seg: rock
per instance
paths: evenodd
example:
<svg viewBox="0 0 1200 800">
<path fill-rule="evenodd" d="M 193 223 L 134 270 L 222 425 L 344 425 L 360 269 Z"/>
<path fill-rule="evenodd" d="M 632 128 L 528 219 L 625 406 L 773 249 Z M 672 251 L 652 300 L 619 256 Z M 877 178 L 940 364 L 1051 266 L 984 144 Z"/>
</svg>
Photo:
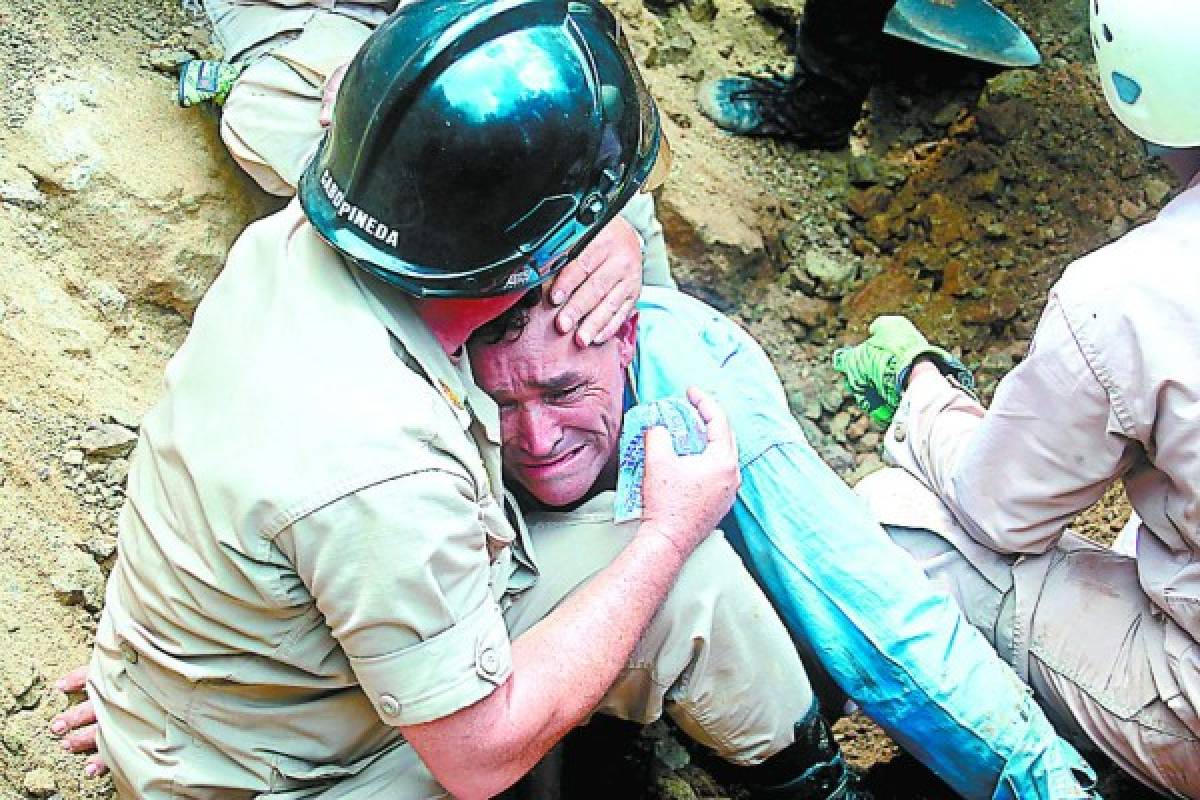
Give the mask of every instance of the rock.
<svg viewBox="0 0 1200 800">
<path fill-rule="evenodd" d="M 29 795 L 36 798 L 45 798 L 55 793 L 58 788 L 54 774 L 50 769 L 38 768 L 27 772 L 22 785 L 25 792 Z"/>
<path fill-rule="evenodd" d="M 962 105 L 955 101 L 949 103 L 937 112 L 931 118 L 932 124 L 941 127 L 947 127 L 957 120 L 964 110 Z"/>
<path fill-rule="evenodd" d="M 673 735 L 668 735 L 654 741 L 653 747 L 655 759 L 668 770 L 673 772 L 687 766 L 691 760 L 688 753 Z"/>
<path fill-rule="evenodd" d="M 78 191 L 86 187 L 104 161 L 100 147 L 86 126 L 80 125 L 75 117 L 82 107 L 95 105 L 96 87 L 90 83 L 79 81 L 63 81 L 43 86 L 37 91 L 34 106 L 24 127 L 28 140 L 35 145 L 23 154 L 22 166 L 39 179 L 67 191 Z"/>
<path fill-rule="evenodd" d="M 943 272 L 943 291 L 955 297 L 962 297 L 967 296 L 980 285 L 981 280 L 984 276 L 985 269 L 977 265 L 971 265 L 959 259 L 951 259 L 946 262 Z"/>
<path fill-rule="evenodd" d="M 662 800 L 697 800 L 698 796 L 692 786 L 683 777 L 668 773 L 658 777 L 655 783 L 655 791 L 654 796 Z"/>
<path fill-rule="evenodd" d="M 869 219 L 887 210 L 894 195 L 892 191 L 882 186 L 872 186 L 865 189 L 854 191 L 847 197 L 847 208 L 860 219 Z"/>
<path fill-rule="evenodd" d="M 851 486 L 855 485 L 864 478 L 873 473 L 881 469 L 885 466 L 881 458 L 876 453 L 868 453 L 854 469 L 847 478 L 847 483 Z"/>
<path fill-rule="evenodd" d="M 915 209 L 915 217 L 920 220 L 929 232 L 929 240 L 936 248 L 944 248 L 955 242 L 966 240 L 972 236 L 971 224 L 965 209 L 940 192 L 934 192 Z"/>
<path fill-rule="evenodd" d="M 663 30 L 663 34 L 648 50 L 645 59 L 646 66 L 652 68 L 681 64 L 687 60 L 695 48 L 695 41 L 691 34 L 681 28 L 678 21 L 668 18 Z"/>
<path fill-rule="evenodd" d="M 58 600 L 66 605 L 81 605 L 89 611 L 97 611 L 102 608 L 104 595 L 104 576 L 95 560 L 87 554 L 76 548 L 72 547 L 62 549 L 58 556 L 56 571 L 51 578 L 51 584 Z"/>
<path fill-rule="evenodd" d="M 976 115 L 981 138 L 987 143 L 997 145 L 1003 144 L 1020 135 L 1036 119 L 1037 113 L 1034 107 L 1027 101 L 1014 99 L 980 108 Z"/>
<path fill-rule="evenodd" d="M 806 416 L 799 420 L 801 428 L 806 440 L 811 444 L 822 441 L 822 434 L 814 421 Z M 819 405 L 818 407 L 818 419 L 819 417 Z"/>
<path fill-rule="evenodd" d="M 0 680 L 7 691 L 19 701 L 30 693 L 36 686 L 39 676 L 33 663 L 13 654 L 7 654 L 0 663 Z"/>
<path fill-rule="evenodd" d="M 840 409 L 844 402 L 846 397 L 844 390 L 840 387 L 840 384 L 828 386 L 821 390 L 820 395 L 820 405 L 822 410 L 826 413 L 835 413 Z"/>
<path fill-rule="evenodd" d="M 115 539 L 105 536 L 94 536 L 81 545 L 81 548 L 95 559 L 102 562 L 108 559 L 115 553 L 117 548 Z"/>
<path fill-rule="evenodd" d="M 788 288 L 794 290 L 798 293 L 805 296 L 813 296 L 816 292 L 816 282 L 803 268 L 800 262 L 791 262 L 788 266 L 786 284 Z"/>
<path fill-rule="evenodd" d="M 1036 77 L 1034 70 L 1024 69 L 1006 70 L 988 81 L 982 96 L 982 102 L 989 105 L 1015 99 L 1023 98 L 1029 99 L 1037 88 L 1030 85 L 1035 83 Z"/>
<path fill-rule="evenodd" d="M 755 11 L 767 20 L 779 20 L 788 31 L 793 31 L 798 23 L 803 12 L 806 0 L 749 0 L 749 4 Z"/>
<path fill-rule="evenodd" d="M 111 319 L 115 318 L 128 307 L 128 300 L 122 292 L 112 285 L 102 281 L 93 281 L 88 287 L 88 295 L 98 310 L 105 316 Z"/>
<path fill-rule="evenodd" d="M 127 459 L 123 458 L 116 458 L 108 464 L 104 474 L 104 480 L 106 485 L 116 487 L 123 487 L 127 481 L 129 470 L 129 463 Z"/>
<path fill-rule="evenodd" d="M 688 6 L 689 15 L 696 23 L 709 23 L 717 16 L 718 10 L 714 0 L 692 0 Z"/>
<path fill-rule="evenodd" d="M 1158 178 L 1150 177 L 1144 183 L 1143 187 L 1145 196 L 1147 201 L 1151 207 L 1157 208 L 1161 206 L 1163 202 L 1170 193 L 1172 188 L 1170 184 Z"/>
<path fill-rule="evenodd" d="M 816 328 L 835 315 L 834 304 L 828 301 L 812 297 L 799 293 L 795 293 L 790 297 L 787 309 L 789 317 L 808 328 Z"/>
<path fill-rule="evenodd" d="M 1020 300 L 1012 287 L 999 282 L 994 278 L 1006 274 L 993 272 L 987 288 L 980 287 L 979 291 L 982 296 L 979 300 L 964 303 L 960 310 L 960 318 L 968 324 L 985 325 L 1014 319 L 1020 310 Z"/>
<path fill-rule="evenodd" d="M 107 420 L 133 431 L 137 431 L 140 429 L 141 419 L 139 415 L 129 409 L 123 408 L 117 408 L 107 413 Z"/>
<path fill-rule="evenodd" d="M 1118 206 L 1118 210 L 1123 217 L 1131 222 L 1138 220 L 1146 210 L 1144 206 L 1127 198 L 1120 201 Z"/>
<path fill-rule="evenodd" d="M 980 363 L 979 369 L 983 372 L 990 372 L 998 375 L 1002 375 L 1008 372 L 1013 367 L 1013 358 L 1011 353 L 1000 351 L 995 351 L 986 353 Z"/>
<path fill-rule="evenodd" d="M 143 302 L 162 306 L 188 318 L 223 264 L 229 246 L 251 220 L 273 206 L 260 192 L 248 193 L 249 182 L 230 159 L 210 116 L 181 113 L 158 74 L 96 63 L 86 70 L 87 82 L 47 76 L 35 89 L 37 100 L 24 127 L 16 161 L 44 183 L 74 192 L 69 217 L 64 217 L 73 242 L 104 242 L 105 255 L 88 266 L 88 279 L 109 284 L 132 304 Z M 147 147 L 156 157 L 146 158 Z"/>
<path fill-rule="evenodd" d="M 848 180 L 853 186 L 860 187 L 871 186 L 881 182 L 881 173 L 878 160 L 870 154 L 866 154 L 852 158 L 848 165 Z"/>
<path fill-rule="evenodd" d="M 80 467 L 84 462 L 84 455 L 82 451 L 78 449 L 67 449 L 63 456 L 63 461 L 64 465 L 72 467 Z"/>
<path fill-rule="evenodd" d="M 873 216 L 868 220 L 864 228 L 865 232 L 870 239 L 878 245 L 882 245 L 890 239 L 893 221 L 892 217 L 884 213 L 880 213 Z"/>
<path fill-rule="evenodd" d="M 995 198 L 1000 195 L 1003 185 L 1000 170 L 997 168 L 972 173 L 967 179 L 966 192 L 972 198 Z"/>
<path fill-rule="evenodd" d="M 710 265 L 720 273 L 742 276 L 769 268 L 770 262 L 764 235 L 764 218 L 755 211 L 761 200 L 750 187 L 731 183 L 719 172 L 714 164 L 693 160 L 690 168 L 695 181 L 667 183 L 657 200 L 659 218 L 674 257 L 697 264 Z M 699 273 L 691 276 L 694 280 L 711 285 L 730 282 L 715 275 Z M 719 187 L 724 201 L 715 204 L 707 187 Z"/>
<path fill-rule="evenodd" d="M 27 170 L 0 159 L 0 203 L 28 209 L 35 209 L 44 206 L 47 198 L 37 187 L 34 176 Z"/>
<path fill-rule="evenodd" d="M 147 53 L 147 62 L 150 67 L 159 72 L 170 75 L 178 75 L 183 64 L 194 59 L 193 55 L 188 50 L 165 48 L 154 48 Z"/>
<path fill-rule="evenodd" d="M 858 272 L 858 261 L 847 254 L 837 258 L 819 250 L 811 250 L 804 256 L 803 269 L 816 283 L 816 292 L 818 296 L 827 299 L 837 299 L 847 294 Z"/>
<path fill-rule="evenodd" d="M 26 749 L 29 739 L 28 735 L 19 729 L 14 725 L 7 725 L 0 729 L 0 744 L 10 753 L 14 755 L 21 755 Z"/>
<path fill-rule="evenodd" d="M 852 453 L 844 447 L 833 442 L 823 442 L 822 446 L 818 448 L 818 453 L 828 466 L 841 475 L 845 475 L 855 468 L 856 464 Z"/>
<path fill-rule="evenodd" d="M 1109 225 L 1108 231 L 1108 235 L 1110 239 L 1118 238 L 1129 230 L 1129 221 L 1123 216 L 1118 214 L 1113 216 Z"/>
<path fill-rule="evenodd" d="M 131 453 L 137 441 L 137 434 L 122 426 L 114 423 L 103 423 L 98 427 L 87 430 L 80 438 L 80 446 L 84 454 L 90 459 L 106 460 L 116 458 L 123 458 Z"/>
<path fill-rule="evenodd" d="M 787 390 L 787 400 L 789 408 L 793 416 L 798 418 L 804 415 L 807 401 L 805 393 L 801 390 L 797 389 Z"/>
<path fill-rule="evenodd" d="M 865 436 L 869 429 L 870 423 L 869 417 L 865 414 L 861 414 L 849 424 L 846 430 L 846 437 L 852 441 L 859 441 Z"/>
<path fill-rule="evenodd" d="M 1115 200 L 1110 196 L 1106 194 L 1100 194 L 1095 199 L 1095 212 L 1098 217 L 1102 219 L 1112 219 L 1117 213 L 1117 205 Z"/>
<path fill-rule="evenodd" d="M 843 411 L 834 415 L 833 419 L 830 423 L 830 433 L 834 440 L 844 445 L 847 441 L 847 430 L 851 421 L 850 415 L 848 411 Z"/>
</svg>

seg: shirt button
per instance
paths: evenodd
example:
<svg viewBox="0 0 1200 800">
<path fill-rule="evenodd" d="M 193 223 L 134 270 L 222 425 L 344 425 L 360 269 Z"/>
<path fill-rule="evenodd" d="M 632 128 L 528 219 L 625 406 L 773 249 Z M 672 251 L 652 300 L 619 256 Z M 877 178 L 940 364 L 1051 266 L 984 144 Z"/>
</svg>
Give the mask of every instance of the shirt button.
<svg viewBox="0 0 1200 800">
<path fill-rule="evenodd" d="M 127 642 L 122 641 L 118 646 L 123 658 L 129 663 L 134 664 L 138 663 L 138 652 Z"/>
<path fill-rule="evenodd" d="M 386 716 L 396 716 L 400 710 L 400 705 L 394 696 L 387 694 L 383 694 L 379 700 L 380 709 Z"/>
<path fill-rule="evenodd" d="M 894 425 L 893 435 L 896 441 L 901 443 L 905 440 L 907 433 L 907 427 L 905 421 L 901 420 Z"/>
<path fill-rule="evenodd" d="M 480 653 L 479 660 L 479 666 L 488 676 L 494 676 L 497 672 L 499 668 L 499 657 L 493 648 L 487 648 Z"/>
</svg>

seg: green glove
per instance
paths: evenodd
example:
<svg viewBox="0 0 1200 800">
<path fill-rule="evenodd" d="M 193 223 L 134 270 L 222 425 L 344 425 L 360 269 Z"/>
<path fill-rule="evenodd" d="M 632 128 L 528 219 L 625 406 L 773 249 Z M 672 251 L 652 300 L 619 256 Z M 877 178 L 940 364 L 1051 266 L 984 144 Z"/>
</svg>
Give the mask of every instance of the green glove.
<svg viewBox="0 0 1200 800">
<path fill-rule="evenodd" d="M 974 389 L 973 378 L 963 363 L 944 349 L 931 345 L 920 332 L 907 318 L 900 316 L 880 316 L 870 326 L 870 337 L 857 346 L 838 349 L 833 355 L 833 367 L 845 376 L 845 385 L 856 401 L 876 421 L 885 425 L 890 422 L 900 402 L 904 380 L 913 363 L 922 356 L 930 356 L 944 374 L 952 375 L 967 392 Z"/>
<path fill-rule="evenodd" d="M 218 106 L 223 105 L 234 84 L 246 66 L 245 62 L 234 63 L 206 60 L 191 60 L 182 64 L 180 69 L 177 98 L 178 106 L 186 108 L 209 100 Z"/>
</svg>

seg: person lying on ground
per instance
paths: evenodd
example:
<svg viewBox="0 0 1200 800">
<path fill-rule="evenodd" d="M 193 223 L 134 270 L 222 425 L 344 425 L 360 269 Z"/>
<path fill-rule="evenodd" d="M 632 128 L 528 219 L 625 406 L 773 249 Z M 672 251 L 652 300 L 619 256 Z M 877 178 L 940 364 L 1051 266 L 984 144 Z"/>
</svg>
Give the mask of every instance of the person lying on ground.
<svg viewBox="0 0 1200 800">
<path fill-rule="evenodd" d="M 690 397 L 710 432 L 703 453 L 679 458 L 657 430 L 647 438 L 646 513 L 638 525 L 523 519 L 502 489 L 497 408 L 474 384 L 465 338 L 570 261 L 650 181 L 662 148 L 658 119 L 611 12 L 589 0 L 461 0 L 409 5 L 383 23 L 349 68 L 329 134 L 301 179 L 296 202 L 246 229 L 197 311 L 187 339 L 168 366 L 163 397 L 143 420 L 120 520 L 120 550 L 108 586 L 86 688 L 100 727 L 96 742 L 123 798 L 481 798 L 497 794 L 524 773 L 566 732 L 596 710 L 643 722 L 668 714 L 690 735 L 732 763 L 762 768 L 755 789 L 773 797 L 809 797 L 795 726 L 812 703 L 799 658 L 768 602 L 714 528 L 731 503 L 738 476 L 734 439 L 716 402 L 696 391 Z"/>
<path fill-rule="evenodd" d="M 722 529 L 773 602 L 815 673 L 827 672 L 875 720 L 966 798 L 1065 798 L 1089 796 L 1076 779 L 1091 784 L 1092 772 L 1071 746 L 1056 736 L 1026 688 L 963 618 L 948 595 L 935 590 L 914 560 L 888 540 L 865 506 L 812 451 L 789 410 L 777 376 L 762 349 L 734 323 L 702 303 L 673 290 L 646 287 L 633 318 L 607 343 L 586 348 L 555 334 L 552 308 L 540 300 L 536 289 L 504 315 L 480 329 L 467 344 L 480 386 L 497 401 L 505 475 L 525 508 L 566 520 L 579 511 L 611 517 L 623 411 L 633 404 L 681 394 L 688 385 L 697 385 L 722 402 L 738 440 L 742 486 Z M 835 750 L 819 754 L 832 777 L 845 769 Z M 815 698 L 807 723 L 831 740 Z M 826 714 L 839 715 L 846 699 L 823 694 Z"/>
<path fill-rule="evenodd" d="M 364 0 L 347 4 L 306 0 L 203 0 L 215 40 L 224 50 L 224 62 L 193 61 L 185 65 L 180 80 L 180 102 L 216 101 L 220 108 L 220 136 L 234 159 L 267 193 L 290 197 L 322 138 L 327 122 L 322 122 L 346 66 L 370 35 L 404 0 Z M 672 286 L 665 244 L 650 193 L 640 193 L 632 197 L 621 213 L 641 238 L 639 242 L 615 226 L 602 232 L 556 279 L 550 297 L 561 309 L 559 320 L 562 332 L 576 330 L 582 341 L 607 338 L 636 302 L 644 269 L 646 283 Z M 200 93 L 200 84 L 211 88 Z"/>
<path fill-rule="evenodd" d="M 1106 0 L 1090 4 L 1091 30 L 1105 96 L 1116 117 L 1163 156 L 1186 187 L 1154 220 L 1070 265 L 1052 290 L 1026 358 L 1000 382 L 989 410 L 942 373 L 945 351 L 930 346 L 912 324 L 900 316 L 877 319 L 867 342 L 840 354 L 835 363 L 879 419 L 891 419 L 885 450 L 898 466 L 859 484 L 896 541 L 925 562 L 928 573 L 954 593 L 966 615 L 1031 686 L 1058 729 L 1085 751 L 1100 751 L 1148 787 L 1172 797 L 1200 798 L 1200 447 L 1200 289 L 1195 268 L 1200 242 L 1200 101 L 1200 6 L 1160 0 Z M 1136 512 L 1133 556 L 1102 548 L 1067 529 L 1072 518 L 1095 503 L 1119 480 Z"/>
</svg>

